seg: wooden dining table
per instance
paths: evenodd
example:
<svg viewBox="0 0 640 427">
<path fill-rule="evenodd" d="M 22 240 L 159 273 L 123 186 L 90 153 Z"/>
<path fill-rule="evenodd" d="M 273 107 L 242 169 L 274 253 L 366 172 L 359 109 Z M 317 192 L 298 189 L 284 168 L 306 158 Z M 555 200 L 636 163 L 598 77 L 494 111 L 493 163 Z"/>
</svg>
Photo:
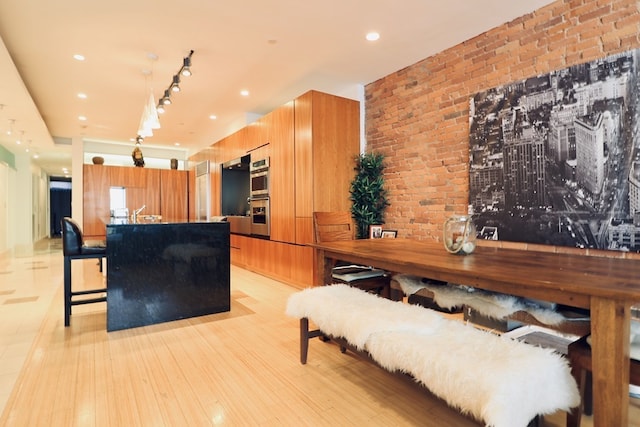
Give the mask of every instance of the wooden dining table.
<svg viewBox="0 0 640 427">
<path fill-rule="evenodd" d="M 331 270 L 337 260 L 382 268 L 390 272 L 409 274 L 529 298 L 538 299 L 590 310 L 593 384 L 593 419 L 595 427 L 628 426 L 629 388 L 629 361 L 631 306 L 640 302 L 640 261 L 626 258 L 591 256 L 575 253 L 561 253 L 479 246 L 470 255 L 457 255 L 447 252 L 442 243 L 407 239 L 364 239 L 311 244 L 316 249 L 318 267 L 314 285 L 331 284 Z"/>
</svg>

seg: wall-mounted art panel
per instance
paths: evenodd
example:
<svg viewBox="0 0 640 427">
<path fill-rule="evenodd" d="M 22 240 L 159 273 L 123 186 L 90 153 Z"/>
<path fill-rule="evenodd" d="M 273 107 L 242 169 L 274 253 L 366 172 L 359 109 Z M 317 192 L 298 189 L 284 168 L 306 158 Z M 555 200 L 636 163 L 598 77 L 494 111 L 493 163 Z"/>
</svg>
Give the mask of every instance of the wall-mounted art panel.
<svg viewBox="0 0 640 427">
<path fill-rule="evenodd" d="M 469 203 L 480 238 L 576 247 L 640 252 L 640 138 L 638 134 L 640 103 L 637 70 L 639 50 L 633 50 L 477 93 L 470 101 L 470 168 Z"/>
</svg>

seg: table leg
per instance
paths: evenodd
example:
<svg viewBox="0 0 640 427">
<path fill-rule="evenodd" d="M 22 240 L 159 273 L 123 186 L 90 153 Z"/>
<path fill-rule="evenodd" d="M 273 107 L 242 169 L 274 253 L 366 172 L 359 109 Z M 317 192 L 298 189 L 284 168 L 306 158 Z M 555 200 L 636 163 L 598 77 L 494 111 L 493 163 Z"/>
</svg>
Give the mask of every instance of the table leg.
<svg viewBox="0 0 640 427">
<path fill-rule="evenodd" d="M 630 317 L 630 303 L 603 298 L 591 297 L 591 335 L 593 379 L 593 413 L 594 427 L 628 426 L 629 386 L 629 369 Z"/>
<path fill-rule="evenodd" d="M 336 264 L 336 260 L 334 259 L 325 257 L 325 251 L 317 248 L 316 253 L 316 269 L 315 286 L 321 286 L 332 283 L 332 271 Z"/>
</svg>

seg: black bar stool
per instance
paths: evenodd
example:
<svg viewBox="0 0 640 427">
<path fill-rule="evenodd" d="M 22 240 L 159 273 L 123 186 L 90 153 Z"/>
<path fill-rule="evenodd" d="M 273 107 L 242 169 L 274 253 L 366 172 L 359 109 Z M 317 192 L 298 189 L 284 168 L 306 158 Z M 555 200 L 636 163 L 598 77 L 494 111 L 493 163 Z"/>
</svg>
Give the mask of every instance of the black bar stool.
<svg viewBox="0 0 640 427">
<path fill-rule="evenodd" d="M 72 218 L 65 217 L 61 220 L 64 263 L 64 295 L 65 313 L 64 317 L 65 327 L 70 324 L 71 306 L 76 305 L 94 303 L 106 301 L 106 296 L 73 300 L 74 296 L 97 294 L 102 293 L 106 293 L 106 288 L 72 292 L 71 267 L 71 261 L 75 259 L 80 259 L 95 258 L 99 259 L 100 271 L 102 271 L 102 258 L 106 257 L 106 246 L 105 242 L 84 242 L 82 233 L 79 226 Z"/>
</svg>

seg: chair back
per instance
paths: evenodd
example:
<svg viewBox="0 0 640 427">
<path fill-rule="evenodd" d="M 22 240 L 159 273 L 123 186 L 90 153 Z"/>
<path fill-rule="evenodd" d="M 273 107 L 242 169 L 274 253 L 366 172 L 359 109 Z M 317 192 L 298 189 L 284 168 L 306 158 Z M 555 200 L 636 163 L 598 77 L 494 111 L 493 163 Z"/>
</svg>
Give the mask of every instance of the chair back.
<svg viewBox="0 0 640 427">
<path fill-rule="evenodd" d="M 69 256 L 81 254 L 81 249 L 83 245 L 83 238 L 81 230 L 76 221 L 69 217 L 65 217 L 61 220 L 62 232 L 63 256 Z"/>
<path fill-rule="evenodd" d="M 314 212 L 313 217 L 315 236 L 315 242 L 318 243 L 345 240 L 355 240 L 355 227 L 350 212 Z"/>
</svg>

